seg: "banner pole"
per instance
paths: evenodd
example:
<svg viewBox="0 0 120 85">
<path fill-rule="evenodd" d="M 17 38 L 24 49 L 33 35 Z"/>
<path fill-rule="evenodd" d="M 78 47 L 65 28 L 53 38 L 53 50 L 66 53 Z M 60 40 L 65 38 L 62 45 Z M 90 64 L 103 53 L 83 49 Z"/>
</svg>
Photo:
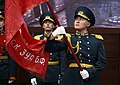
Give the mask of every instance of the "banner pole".
<svg viewBox="0 0 120 85">
<path fill-rule="evenodd" d="M 72 47 L 69 42 L 66 36 L 67 35 L 63 35 L 64 38 L 72 54 L 81 72 L 83 69 L 81 66 L 79 61 L 72 48 Z M 46 3 L 48 6 L 56 21 L 59 27 L 60 26 L 61 26 L 56 16 L 49 3 L 50 2 L 46 2 Z"/>
</svg>

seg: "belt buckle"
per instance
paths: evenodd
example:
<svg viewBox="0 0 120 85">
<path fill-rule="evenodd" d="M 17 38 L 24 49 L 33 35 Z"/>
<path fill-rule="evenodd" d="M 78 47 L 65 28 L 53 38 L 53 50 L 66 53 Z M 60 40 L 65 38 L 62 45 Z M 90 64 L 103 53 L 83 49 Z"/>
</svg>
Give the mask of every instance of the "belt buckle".
<svg viewBox="0 0 120 85">
<path fill-rule="evenodd" d="M 82 64 L 82 67 L 85 68 L 86 68 L 86 64 Z"/>
</svg>

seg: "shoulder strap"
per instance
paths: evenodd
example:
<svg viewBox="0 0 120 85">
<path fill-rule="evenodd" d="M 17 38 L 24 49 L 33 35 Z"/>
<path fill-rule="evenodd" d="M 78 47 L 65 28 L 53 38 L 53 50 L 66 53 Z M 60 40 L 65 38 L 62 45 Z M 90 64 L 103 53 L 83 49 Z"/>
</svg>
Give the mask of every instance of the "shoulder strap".
<svg viewBox="0 0 120 85">
<path fill-rule="evenodd" d="M 42 33 L 41 35 L 37 35 L 33 38 L 39 40 L 41 39 L 39 38 L 43 36 L 43 35 Z"/>
<path fill-rule="evenodd" d="M 96 37 L 95 38 L 102 40 L 104 40 L 102 36 L 97 34 L 90 34 Z"/>
<path fill-rule="evenodd" d="M 71 46 L 71 34 L 67 33 L 66 34 L 67 38 L 70 43 Z"/>
</svg>

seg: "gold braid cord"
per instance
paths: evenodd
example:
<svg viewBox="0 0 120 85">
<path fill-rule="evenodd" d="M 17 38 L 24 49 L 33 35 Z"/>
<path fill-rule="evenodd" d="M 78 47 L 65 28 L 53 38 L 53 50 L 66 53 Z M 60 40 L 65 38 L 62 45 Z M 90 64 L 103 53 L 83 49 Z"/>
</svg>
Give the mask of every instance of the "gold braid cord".
<svg viewBox="0 0 120 85">
<path fill-rule="evenodd" d="M 71 43 L 71 35 L 69 34 L 70 35 L 66 35 L 68 39 L 68 41 L 69 41 L 71 46 L 72 46 L 73 49 L 77 48 L 77 51 L 75 53 L 76 55 L 79 51 L 79 42 L 78 40 L 76 46 L 73 47 Z M 67 49 L 71 52 L 69 53 L 72 53 L 69 48 Z"/>
</svg>

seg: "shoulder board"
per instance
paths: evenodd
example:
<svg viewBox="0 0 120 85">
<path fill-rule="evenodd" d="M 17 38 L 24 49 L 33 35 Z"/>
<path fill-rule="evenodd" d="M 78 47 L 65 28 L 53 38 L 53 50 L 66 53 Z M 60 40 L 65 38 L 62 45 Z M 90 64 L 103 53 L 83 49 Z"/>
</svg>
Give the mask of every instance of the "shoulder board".
<svg viewBox="0 0 120 85">
<path fill-rule="evenodd" d="M 66 34 L 67 38 L 71 45 L 71 34 L 67 33 Z"/>
<path fill-rule="evenodd" d="M 33 38 L 39 40 L 41 39 L 39 38 L 43 36 L 43 35 L 42 33 L 41 35 L 37 35 Z"/>
<path fill-rule="evenodd" d="M 63 35 L 59 35 L 58 37 L 57 35 L 57 39 L 59 39 L 59 40 L 63 38 Z M 67 38 L 68 37 L 70 37 L 72 36 L 68 33 L 66 33 Z"/>
<path fill-rule="evenodd" d="M 97 34 L 90 34 L 96 37 L 95 38 L 99 39 L 104 40 L 102 36 Z"/>
</svg>

